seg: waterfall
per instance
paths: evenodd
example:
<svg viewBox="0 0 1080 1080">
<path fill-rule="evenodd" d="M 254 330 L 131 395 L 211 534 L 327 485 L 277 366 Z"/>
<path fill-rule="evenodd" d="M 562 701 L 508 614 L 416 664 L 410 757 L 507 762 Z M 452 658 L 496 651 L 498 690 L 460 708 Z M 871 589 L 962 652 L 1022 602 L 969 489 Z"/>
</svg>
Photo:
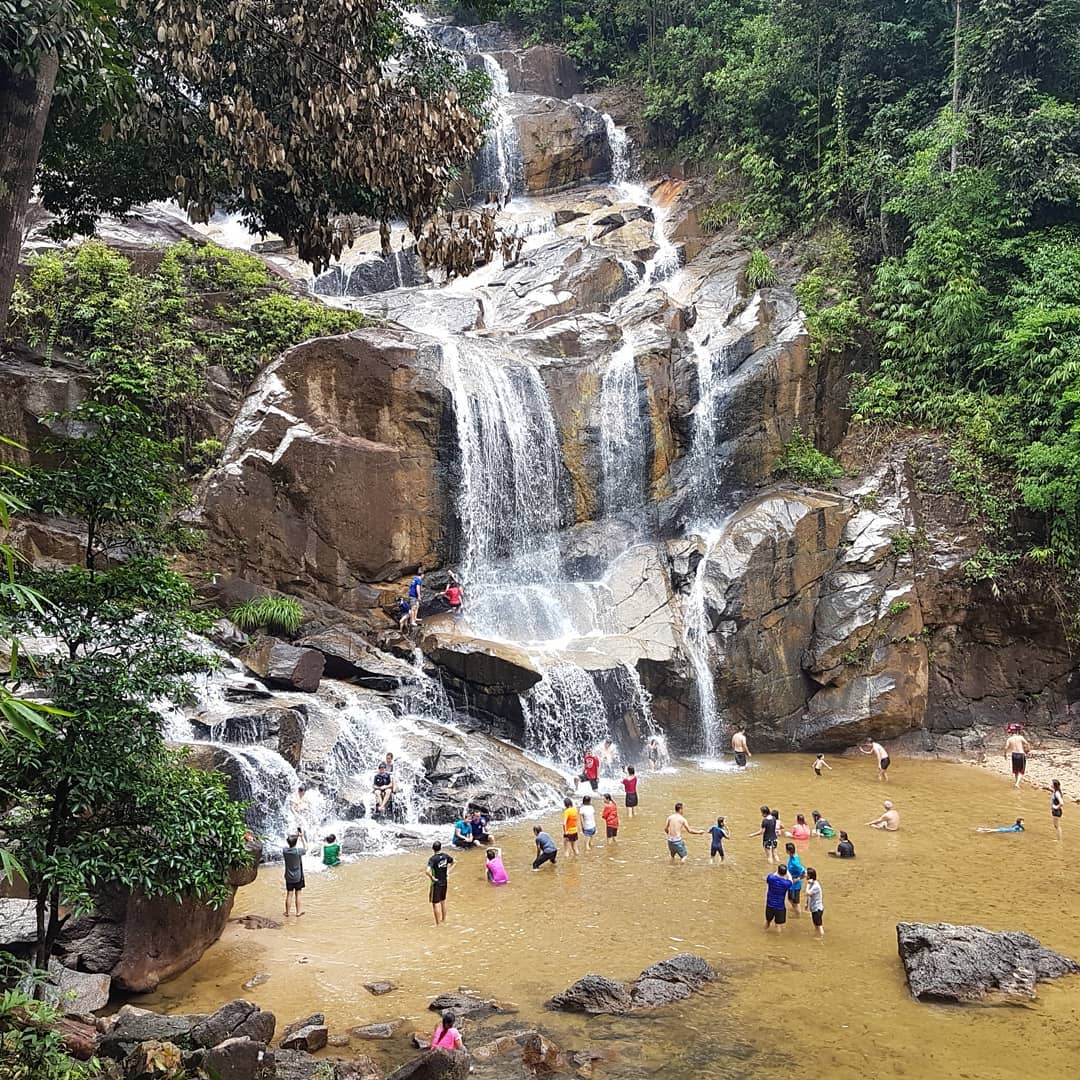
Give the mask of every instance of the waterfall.
<svg viewBox="0 0 1080 1080">
<path fill-rule="evenodd" d="M 537 756 L 565 768 L 579 770 L 584 749 L 597 746 L 609 737 L 608 715 L 604 700 L 591 674 L 579 665 L 566 662 L 556 662 L 542 669 L 543 677 L 522 699 L 525 716 L 526 749 Z"/>
<path fill-rule="evenodd" d="M 624 127 L 619 127 L 607 112 L 602 115 L 612 159 L 611 181 L 614 186 L 619 187 L 630 184 L 632 180 L 632 143 Z"/>
<path fill-rule="evenodd" d="M 634 335 L 625 330 L 623 342 L 611 357 L 603 373 L 599 398 L 603 510 L 609 515 L 640 507 L 644 503 L 645 491 L 647 435 L 641 404 Z"/>
<path fill-rule="evenodd" d="M 714 759 L 720 755 L 721 727 L 712 666 L 711 624 L 706 605 L 706 579 L 709 560 L 722 534 L 720 530 L 714 530 L 703 537 L 704 551 L 696 570 L 684 611 L 684 637 L 687 653 L 694 675 L 698 704 L 699 721 L 704 752 L 707 758 Z"/>
<path fill-rule="evenodd" d="M 480 59 L 492 85 L 491 114 L 484 143 L 476 159 L 475 174 L 476 188 L 485 201 L 505 201 L 508 197 L 521 193 L 524 185 L 524 165 L 517 131 L 508 107 L 509 89 L 506 73 L 490 54 L 480 53 Z"/>
<path fill-rule="evenodd" d="M 321 819 L 297 821 L 289 809 L 289 799 L 296 792 L 300 782 L 296 771 L 276 752 L 260 745 L 241 747 L 225 746 L 237 768 L 238 799 L 249 804 L 244 816 L 252 831 L 268 839 L 268 852 L 280 850 L 281 840 L 299 824 L 307 831 L 316 827 Z M 311 817 L 315 818 L 315 809 L 313 801 Z"/>
</svg>

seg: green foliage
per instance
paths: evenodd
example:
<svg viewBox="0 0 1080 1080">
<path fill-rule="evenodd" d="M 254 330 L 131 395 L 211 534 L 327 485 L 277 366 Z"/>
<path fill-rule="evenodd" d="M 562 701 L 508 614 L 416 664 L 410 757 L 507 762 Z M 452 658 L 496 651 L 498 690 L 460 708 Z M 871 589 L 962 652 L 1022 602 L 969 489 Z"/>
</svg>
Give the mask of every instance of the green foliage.
<svg viewBox="0 0 1080 1080">
<path fill-rule="evenodd" d="M 749 289 L 756 290 L 776 285 L 778 278 L 767 253 L 760 249 L 756 249 L 751 254 L 745 272 L 746 283 Z"/>
<path fill-rule="evenodd" d="M 264 628 L 292 634 L 299 628 L 305 617 L 300 603 L 291 597 L 274 596 L 270 595 L 252 599 L 237 605 L 230 611 L 229 618 L 240 629 L 248 632 Z"/>
<path fill-rule="evenodd" d="M 827 486 L 834 480 L 843 475 L 843 469 L 835 460 L 817 449 L 809 438 L 797 429 L 786 444 L 773 469 L 774 474 L 786 477 L 798 483 L 810 486 Z"/>
<path fill-rule="evenodd" d="M 896 600 L 889 605 L 885 615 L 890 618 L 895 618 L 910 609 L 911 605 L 908 601 Z"/>
<path fill-rule="evenodd" d="M 856 346 L 869 329 L 869 321 L 863 311 L 862 290 L 858 277 L 853 240 L 848 230 L 835 225 L 818 231 L 805 245 L 804 254 L 807 270 L 794 291 L 803 311 L 810 342 L 810 363 L 817 363 Z"/>
<path fill-rule="evenodd" d="M 100 1074 L 97 1061 L 78 1062 L 67 1056 L 57 1025 L 62 1016 L 58 1009 L 34 998 L 22 989 L 10 988 L 0 991 L 0 1075 L 7 1080 L 95 1080 Z M 18 982 L 24 971 L 8 954 L 0 954 L 6 961 L 0 967 L 0 986 Z"/>
<path fill-rule="evenodd" d="M 8 332 L 53 357 L 57 351 L 76 354 L 89 368 L 93 378 L 92 395 L 97 404 L 139 410 L 143 417 L 132 429 L 163 442 L 180 439 L 173 450 L 195 468 L 201 456 L 193 454 L 192 413 L 206 397 L 206 368 L 217 363 L 237 379 L 244 381 L 285 348 L 312 337 L 346 332 L 367 322 L 359 313 L 329 309 L 314 301 L 294 296 L 252 255 L 186 241 L 170 246 L 157 268 L 140 274 L 125 256 L 97 241 L 88 241 L 79 247 L 33 257 L 28 280 L 16 283 Z"/>
</svg>

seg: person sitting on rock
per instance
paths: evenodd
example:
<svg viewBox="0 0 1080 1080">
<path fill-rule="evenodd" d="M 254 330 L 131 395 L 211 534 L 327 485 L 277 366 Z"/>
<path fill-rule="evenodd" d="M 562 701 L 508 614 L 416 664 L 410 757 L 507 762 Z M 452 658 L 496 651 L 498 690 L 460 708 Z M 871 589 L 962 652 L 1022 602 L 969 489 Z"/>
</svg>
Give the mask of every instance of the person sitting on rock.
<svg viewBox="0 0 1080 1080">
<path fill-rule="evenodd" d="M 375 797 L 374 815 L 382 815 L 388 812 L 394 790 L 393 776 L 384 762 L 379 764 L 374 780 L 373 793 Z"/>
<path fill-rule="evenodd" d="M 454 846 L 467 849 L 475 846 L 477 841 L 473 835 L 470 815 L 466 812 L 455 822 L 454 829 L 453 841 Z"/>
<path fill-rule="evenodd" d="M 325 838 L 321 853 L 323 864 L 328 867 L 337 867 L 340 863 L 340 854 L 341 848 L 338 842 L 335 834 L 331 833 Z"/>
<path fill-rule="evenodd" d="M 462 1051 L 464 1048 L 460 1033 L 454 1026 L 457 1016 L 451 1011 L 446 1011 L 442 1015 L 440 1024 L 435 1028 L 430 1046 L 431 1049 L 440 1049 L 452 1051 Z"/>
</svg>

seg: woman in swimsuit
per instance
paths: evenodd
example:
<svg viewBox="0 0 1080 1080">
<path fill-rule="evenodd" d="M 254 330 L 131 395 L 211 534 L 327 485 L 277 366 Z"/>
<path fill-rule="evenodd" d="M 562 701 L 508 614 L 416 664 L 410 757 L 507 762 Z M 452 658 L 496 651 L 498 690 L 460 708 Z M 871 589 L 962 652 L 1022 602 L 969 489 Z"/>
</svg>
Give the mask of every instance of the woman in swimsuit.
<svg viewBox="0 0 1080 1080">
<path fill-rule="evenodd" d="M 1060 781 L 1056 779 L 1052 781 L 1051 802 L 1051 811 L 1053 824 L 1057 840 L 1061 841 L 1061 819 L 1063 815 L 1064 800 Z"/>
</svg>

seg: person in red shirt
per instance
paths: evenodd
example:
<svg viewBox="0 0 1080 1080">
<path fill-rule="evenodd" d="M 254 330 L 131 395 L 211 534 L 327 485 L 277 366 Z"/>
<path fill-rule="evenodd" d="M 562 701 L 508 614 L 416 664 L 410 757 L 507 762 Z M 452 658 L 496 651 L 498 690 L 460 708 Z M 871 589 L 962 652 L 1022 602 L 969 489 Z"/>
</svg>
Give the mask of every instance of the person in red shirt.
<svg viewBox="0 0 1080 1080">
<path fill-rule="evenodd" d="M 582 779 L 588 781 L 593 791 L 598 790 L 598 781 L 600 762 L 593 750 L 589 748 L 586 752 L 583 759 L 583 774 Z"/>
<path fill-rule="evenodd" d="M 455 614 L 462 608 L 462 588 L 456 580 L 452 580 L 442 594 L 447 604 L 450 613 Z"/>
<path fill-rule="evenodd" d="M 627 775 L 621 779 L 621 783 L 624 789 L 625 795 L 625 803 L 629 818 L 635 816 L 635 809 L 638 804 L 637 786 L 638 780 L 634 766 L 628 765 L 625 770 Z"/>
<path fill-rule="evenodd" d="M 610 794 L 605 794 L 603 806 L 601 812 L 601 817 L 605 823 L 607 839 L 612 842 L 616 840 L 619 827 L 619 819 L 617 806 L 613 798 Z"/>
</svg>

